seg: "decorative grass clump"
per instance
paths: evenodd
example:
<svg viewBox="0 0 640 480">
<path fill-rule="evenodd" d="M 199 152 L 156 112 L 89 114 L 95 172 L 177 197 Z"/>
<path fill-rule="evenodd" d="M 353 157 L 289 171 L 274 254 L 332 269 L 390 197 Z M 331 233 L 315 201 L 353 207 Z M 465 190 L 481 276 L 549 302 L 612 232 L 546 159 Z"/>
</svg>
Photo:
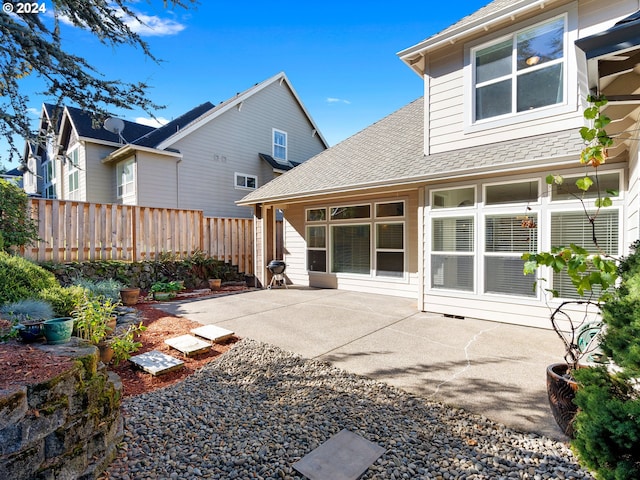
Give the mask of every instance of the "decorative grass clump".
<svg viewBox="0 0 640 480">
<path fill-rule="evenodd" d="M 32 262 L 21 257 L 9 254 L 5 252 L 0 252 L 0 305 L 8 303 L 36 297 L 40 291 L 49 288 L 60 287 L 54 275 L 41 267 Z"/>
</svg>

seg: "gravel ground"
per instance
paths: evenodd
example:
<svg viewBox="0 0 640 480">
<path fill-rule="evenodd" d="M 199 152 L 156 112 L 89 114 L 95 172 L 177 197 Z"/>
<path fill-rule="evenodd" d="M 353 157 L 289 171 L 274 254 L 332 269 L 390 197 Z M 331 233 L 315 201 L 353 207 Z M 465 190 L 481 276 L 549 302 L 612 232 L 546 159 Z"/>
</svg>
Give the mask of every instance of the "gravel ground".
<svg viewBox="0 0 640 480">
<path fill-rule="evenodd" d="M 361 478 L 368 479 L 591 479 L 590 475 L 580 468 L 566 444 L 535 435 L 517 432 L 482 417 L 421 399 L 385 384 L 339 370 L 326 363 L 307 360 L 273 346 L 245 339 L 224 355 L 176 385 L 126 399 L 123 403 L 126 412 L 123 450 L 106 473 L 110 479 L 304 479 L 291 465 L 344 428 L 384 447 L 386 451 Z"/>
</svg>

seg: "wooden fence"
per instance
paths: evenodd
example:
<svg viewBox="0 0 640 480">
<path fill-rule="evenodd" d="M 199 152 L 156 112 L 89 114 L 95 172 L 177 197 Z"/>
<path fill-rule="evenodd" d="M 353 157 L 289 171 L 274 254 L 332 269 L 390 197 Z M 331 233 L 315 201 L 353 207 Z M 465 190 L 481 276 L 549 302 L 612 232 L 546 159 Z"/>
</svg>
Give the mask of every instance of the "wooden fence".
<svg viewBox="0 0 640 480">
<path fill-rule="evenodd" d="M 237 266 L 240 272 L 253 273 L 253 220 L 244 218 L 223 218 L 205 217 L 202 211 L 132 206 L 116 204 L 99 204 L 75 201 L 44 199 L 30 199 L 31 214 L 38 224 L 40 241 L 24 249 L 23 255 L 38 262 L 49 261 L 57 263 L 92 260 L 114 260 L 135 261 L 150 260 L 161 254 L 170 253 L 179 258 L 183 258 L 197 251 L 201 251 L 212 257 Z"/>
</svg>

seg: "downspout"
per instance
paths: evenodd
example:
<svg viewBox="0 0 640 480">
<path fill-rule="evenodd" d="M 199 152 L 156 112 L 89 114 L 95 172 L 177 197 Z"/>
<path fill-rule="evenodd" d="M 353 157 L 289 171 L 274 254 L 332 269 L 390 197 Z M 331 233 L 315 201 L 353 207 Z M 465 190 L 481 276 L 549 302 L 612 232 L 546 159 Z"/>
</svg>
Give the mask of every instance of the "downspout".
<svg viewBox="0 0 640 480">
<path fill-rule="evenodd" d="M 182 161 L 182 158 L 179 158 L 176 163 L 176 208 L 180 209 L 180 188 L 179 169 L 179 165 Z"/>
</svg>

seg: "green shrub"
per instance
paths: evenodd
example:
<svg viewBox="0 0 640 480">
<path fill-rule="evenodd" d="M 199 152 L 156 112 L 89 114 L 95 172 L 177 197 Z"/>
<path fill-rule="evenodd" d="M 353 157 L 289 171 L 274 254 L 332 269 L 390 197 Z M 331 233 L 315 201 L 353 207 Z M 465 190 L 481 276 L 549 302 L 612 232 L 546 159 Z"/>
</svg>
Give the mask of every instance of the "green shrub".
<svg viewBox="0 0 640 480">
<path fill-rule="evenodd" d="M 12 182 L 0 178 L 0 250 L 7 250 L 13 247 L 18 247 L 28 245 L 34 243 L 38 238 L 38 229 L 37 222 L 30 217 L 28 210 L 28 197 L 24 191 Z"/>
<path fill-rule="evenodd" d="M 15 323 L 21 323 L 31 321 L 43 321 L 54 317 L 54 310 L 49 302 L 38 299 L 25 299 L 14 302 L 5 304 L 0 307 L 0 317 Z"/>
<path fill-rule="evenodd" d="M 572 444 L 581 462 L 596 474 L 597 479 L 607 480 L 640 479 L 640 390 L 640 241 L 633 244 L 631 254 L 620 263 L 621 282 L 612 299 L 602 305 L 603 319 L 606 326 L 602 337 L 601 348 L 613 365 L 610 369 L 605 367 L 578 369 L 575 374 L 580 386 L 576 394 L 575 403 L 580 409 L 575 422 L 575 437 Z"/>
<path fill-rule="evenodd" d="M 85 292 L 84 288 L 78 286 L 64 287 L 56 286 L 39 291 L 38 297 L 52 304 L 56 316 L 63 317 L 69 317 L 81 302 Z"/>
<path fill-rule="evenodd" d="M 52 288 L 59 285 L 54 275 L 41 267 L 30 261 L 18 256 L 11 255 L 5 252 L 0 252 L 0 305 L 9 302 L 13 302 L 37 296 L 39 292 L 47 288 Z"/>
</svg>

